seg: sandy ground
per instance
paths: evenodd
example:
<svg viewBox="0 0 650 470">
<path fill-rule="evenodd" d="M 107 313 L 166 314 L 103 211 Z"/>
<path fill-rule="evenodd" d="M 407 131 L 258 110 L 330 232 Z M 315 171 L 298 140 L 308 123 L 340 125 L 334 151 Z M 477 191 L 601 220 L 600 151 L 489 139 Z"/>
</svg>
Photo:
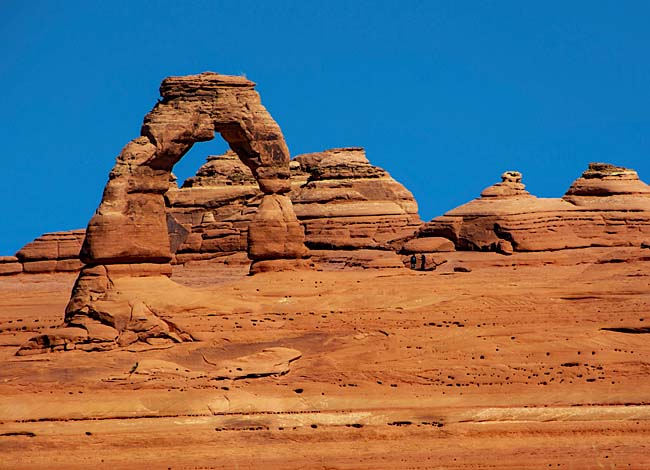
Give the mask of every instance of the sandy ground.
<svg viewBox="0 0 650 470">
<path fill-rule="evenodd" d="M 311 271 L 245 276 L 245 268 L 201 263 L 174 270 L 181 298 L 202 299 L 202 307 L 174 313 L 174 320 L 198 340 L 177 345 L 143 345 L 103 352 L 74 351 L 15 357 L 16 350 L 26 339 L 60 325 L 75 275 L 23 275 L 0 278 L 0 468 L 331 468 L 650 468 L 650 252 L 629 248 L 580 250 L 506 257 L 494 254 L 456 253 L 440 270 L 429 272 L 402 270 Z M 219 380 L 218 368 L 271 347 L 293 348 L 303 355 L 282 375 Z M 158 361 L 178 366 L 165 369 L 145 368 Z M 471 272 L 454 272 L 453 266 L 466 266 Z M 149 289 L 145 281 L 137 289 Z"/>
</svg>

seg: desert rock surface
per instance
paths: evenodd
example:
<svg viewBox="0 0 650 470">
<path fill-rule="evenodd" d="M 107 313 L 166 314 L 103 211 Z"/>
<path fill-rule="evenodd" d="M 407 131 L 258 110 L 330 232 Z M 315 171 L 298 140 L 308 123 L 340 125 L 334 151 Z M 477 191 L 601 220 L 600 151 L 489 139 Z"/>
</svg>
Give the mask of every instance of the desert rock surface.
<svg viewBox="0 0 650 470">
<path fill-rule="evenodd" d="M 583 175 L 574 182 L 562 198 L 537 198 L 527 191 L 521 181 L 522 175 L 518 172 L 507 172 L 502 175 L 502 181 L 483 190 L 480 197 L 456 208 L 422 226 L 415 238 L 444 237 L 453 241 L 458 250 L 498 251 L 507 254 L 513 251 L 528 252 L 535 251 L 539 252 L 590 247 L 640 246 L 650 238 L 650 186 L 639 179 L 636 171 L 603 163 L 591 163 Z"/>
<path fill-rule="evenodd" d="M 560 199 L 538 198 L 526 191 L 520 172 L 508 171 L 476 199 L 422 225 L 411 193 L 381 168 L 371 165 L 362 148 L 348 147 L 291 157 L 279 127 L 263 106 L 253 83 L 245 78 L 206 73 L 163 80 L 160 99 L 144 120 L 140 135 L 125 146 L 109 176 L 100 205 L 85 230 L 44 234 L 12 256 L 0 256 L 0 469 L 127 468 L 648 468 L 650 421 L 649 385 L 650 321 L 650 188 L 630 169 L 594 162 Z M 194 143 L 212 139 L 219 132 L 232 151 L 210 159 L 179 189 L 171 170 Z"/>
<path fill-rule="evenodd" d="M 394 269 L 278 272 L 247 276 L 247 267 L 198 261 L 174 268 L 175 296 L 157 294 L 170 286 L 148 278 L 130 278 L 120 288 L 137 295 L 195 338 L 192 342 L 138 344 L 102 352 L 71 351 L 19 356 L 15 352 L 30 338 L 59 327 L 74 274 L 23 274 L 0 278 L 0 450 L 3 468 L 87 468 L 88 464 L 133 469 L 145 460 L 154 468 L 546 468 L 643 468 L 648 451 L 650 407 L 647 396 L 650 283 L 650 251 L 637 247 L 603 247 L 544 253 L 516 253 L 507 257 L 495 253 L 447 252 L 446 262 L 433 271 Z"/>
</svg>

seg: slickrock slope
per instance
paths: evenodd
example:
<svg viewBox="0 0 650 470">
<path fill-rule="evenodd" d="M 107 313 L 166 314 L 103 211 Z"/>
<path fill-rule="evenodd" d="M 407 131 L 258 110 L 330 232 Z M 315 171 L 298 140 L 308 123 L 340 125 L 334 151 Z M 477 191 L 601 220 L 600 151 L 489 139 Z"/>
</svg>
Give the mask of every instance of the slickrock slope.
<svg viewBox="0 0 650 470">
<path fill-rule="evenodd" d="M 444 254 L 450 261 L 436 271 L 370 270 L 279 272 L 248 276 L 246 268 L 202 261 L 174 267 L 170 283 L 156 286 L 150 277 L 118 284 L 192 336 L 196 341 L 169 344 L 135 343 L 107 351 L 71 351 L 18 357 L 14 354 L 28 338 L 56 331 L 75 275 L 68 273 L 7 276 L 0 280 L 0 468 L 22 469 L 143 468 L 373 468 L 645 468 L 649 451 L 650 419 L 648 366 L 649 251 L 635 246 L 515 253 L 510 258 L 494 253 L 458 251 Z M 465 266 L 471 273 L 442 268 L 447 265 Z"/>
<path fill-rule="evenodd" d="M 452 210 L 424 225 L 415 239 L 421 240 L 431 237 L 443 237 L 453 241 L 457 249 L 468 250 L 497 251 L 508 254 L 514 251 L 545 251 L 596 246 L 639 246 L 650 239 L 650 187 L 639 179 L 635 171 L 600 163 L 592 163 L 561 199 L 537 198 L 529 194 L 521 183 L 521 175 L 516 172 L 509 172 L 503 175 L 503 181 L 484 190 L 479 198 Z"/>
</svg>

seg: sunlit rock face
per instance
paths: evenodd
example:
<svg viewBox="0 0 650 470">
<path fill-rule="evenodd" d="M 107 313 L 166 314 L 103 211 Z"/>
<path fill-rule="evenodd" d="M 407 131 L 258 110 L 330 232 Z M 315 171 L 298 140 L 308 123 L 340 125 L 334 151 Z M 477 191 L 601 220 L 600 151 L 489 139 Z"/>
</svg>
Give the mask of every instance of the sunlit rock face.
<svg viewBox="0 0 650 470">
<path fill-rule="evenodd" d="M 234 152 L 250 170 L 262 193 L 261 210 L 252 217 L 248 225 L 249 255 L 253 261 L 252 272 L 257 261 L 264 262 L 264 270 L 293 269 L 302 266 L 301 258 L 307 254 L 302 227 L 298 222 L 287 194 L 290 190 L 289 152 L 279 127 L 262 105 L 254 83 L 244 78 L 207 73 L 196 75 L 166 78 L 160 88 L 161 98 L 144 120 L 140 136 L 125 145 L 110 173 L 100 205 L 88 225 L 79 258 L 84 264 L 73 290 L 65 315 L 65 329 L 29 341 L 20 351 L 75 347 L 99 349 L 155 339 L 174 342 L 191 340 L 191 336 L 164 318 L 164 312 L 157 312 L 129 288 L 138 278 L 148 278 L 163 298 L 169 289 L 166 284 L 171 273 L 172 247 L 179 245 L 187 234 L 181 224 L 168 216 L 164 194 L 169 190 L 172 168 L 195 143 L 213 139 L 219 132 Z"/>
<path fill-rule="evenodd" d="M 411 193 L 384 170 L 370 163 L 361 147 L 335 149 L 297 156 L 291 162 L 291 190 L 288 195 L 292 202 L 295 212 L 305 231 L 305 243 L 317 260 L 327 261 L 335 258 L 339 263 L 343 250 L 352 257 L 363 254 L 354 250 L 384 250 L 383 256 L 390 256 L 389 242 L 411 235 L 421 224 L 417 211 L 417 205 Z M 176 262 L 182 263 L 194 259 L 204 259 L 249 248 L 255 250 L 256 236 L 248 236 L 248 226 L 260 204 L 262 193 L 257 189 L 251 171 L 238 161 L 230 151 L 221 156 L 210 156 L 194 177 L 190 178 L 179 189 L 174 182 L 166 195 L 169 213 L 190 232 L 176 252 Z"/>
<path fill-rule="evenodd" d="M 636 171 L 603 163 L 591 163 L 583 175 L 574 182 L 563 198 L 538 198 L 529 194 L 521 182 L 521 175 L 517 172 L 505 172 L 501 182 L 485 189 L 478 198 L 454 209 L 424 225 L 420 230 L 416 238 L 443 237 L 452 241 L 459 250 L 500 251 L 506 253 L 514 251 L 540 251 L 599 246 L 638 246 L 650 239 L 650 187 L 638 178 Z"/>
</svg>

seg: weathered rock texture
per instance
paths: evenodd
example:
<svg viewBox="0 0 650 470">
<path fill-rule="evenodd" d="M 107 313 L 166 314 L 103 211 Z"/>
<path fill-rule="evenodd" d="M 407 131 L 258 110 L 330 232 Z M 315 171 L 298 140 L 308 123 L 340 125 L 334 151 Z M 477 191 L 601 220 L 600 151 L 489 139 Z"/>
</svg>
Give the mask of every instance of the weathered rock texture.
<svg viewBox="0 0 650 470">
<path fill-rule="evenodd" d="M 417 210 L 417 204 L 411 193 L 382 169 L 369 163 L 362 148 L 353 147 L 329 150 L 300 156 L 291 161 L 291 190 L 288 195 L 306 232 L 306 244 L 316 260 L 336 265 L 372 267 L 390 267 L 400 265 L 390 242 L 412 235 L 421 225 Z M 179 188 L 173 175 L 165 198 L 172 264 L 182 264 L 188 261 L 214 258 L 240 252 L 242 256 L 225 258 L 230 262 L 244 262 L 248 259 L 243 255 L 249 248 L 248 228 L 264 197 L 252 172 L 233 151 L 229 151 L 222 155 L 208 157 L 205 164 Z M 67 252 L 46 246 L 48 266 L 51 270 L 72 269 Z M 43 239 L 68 237 L 78 239 L 77 255 L 83 238 L 84 230 L 45 235 L 21 250 L 21 252 Z M 444 238 L 444 244 L 434 251 L 453 250 L 453 244 Z M 262 209 L 267 212 L 271 206 L 267 200 Z M 57 253 L 64 254 L 66 263 L 57 257 Z M 422 251 L 418 244 L 414 251 Z M 277 268 L 277 259 L 272 264 Z M 251 249 L 256 250 L 255 241 Z M 82 264 L 77 262 L 77 270 Z"/>
<path fill-rule="evenodd" d="M 389 241 L 412 234 L 421 223 L 416 202 L 411 193 L 384 170 L 370 164 L 362 148 L 344 148 L 302 155 L 295 158 L 297 169 L 306 175 L 306 182 L 291 193 L 297 216 L 305 224 L 306 244 L 313 249 L 385 249 Z"/>
<path fill-rule="evenodd" d="M 591 163 L 583 175 L 574 182 L 562 199 L 538 198 L 529 194 L 520 181 L 521 175 L 516 172 L 507 172 L 502 177 L 502 181 L 484 190 L 479 198 L 452 210 L 424 225 L 415 239 L 424 241 L 430 237 L 443 237 L 452 240 L 458 250 L 500 251 L 507 255 L 513 251 L 541 251 L 588 247 L 639 246 L 650 238 L 650 187 L 639 179 L 635 171 L 602 163 Z"/>
<path fill-rule="evenodd" d="M 368 258 L 369 250 L 376 250 L 375 258 L 379 259 L 394 256 L 388 242 L 412 234 L 421 224 L 417 211 L 417 205 L 411 193 L 395 180 L 384 170 L 370 164 L 362 148 L 342 148 L 297 156 L 291 163 L 291 191 L 289 195 L 297 215 L 305 230 L 305 242 L 319 261 L 333 261 L 340 264 L 343 250 L 351 258 L 358 258 L 355 263 Z M 170 213 L 189 233 L 176 252 L 176 262 L 205 258 L 247 249 L 255 250 L 255 235 L 248 235 L 248 226 L 252 219 L 270 208 L 268 202 L 261 202 L 261 194 L 255 185 L 252 173 L 229 152 L 222 156 L 210 157 L 193 178 L 188 179 L 180 189 L 173 185 L 166 195 Z"/>
<path fill-rule="evenodd" d="M 72 231 L 48 233 L 41 236 L 26 245 L 17 252 L 16 256 L 23 265 L 24 272 L 44 272 L 67 271 L 75 271 L 80 269 L 82 265 L 79 259 L 79 254 L 85 234 L 85 230 L 74 230 Z"/>
<path fill-rule="evenodd" d="M 14 256 L 0 256 L 0 275 L 7 275 L 18 274 L 23 272 L 23 266 L 20 262 L 18 258 Z"/>
<path fill-rule="evenodd" d="M 190 337 L 161 318 L 139 299 L 123 296 L 115 287 L 114 278 L 131 278 L 169 275 L 174 239 L 184 237 L 182 226 L 167 216 L 164 195 L 169 188 L 172 168 L 195 143 L 210 140 L 219 132 L 238 156 L 251 170 L 263 194 L 260 209 L 249 222 L 249 256 L 253 261 L 252 272 L 260 262 L 265 270 L 293 268 L 307 252 L 304 243 L 304 235 L 287 194 L 290 190 L 289 152 L 279 127 L 262 105 L 254 83 L 244 78 L 204 73 L 199 75 L 167 78 L 161 84 L 160 91 L 162 98 L 144 119 L 141 136 L 128 143 L 120 154 L 110 175 L 99 207 L 89 223 L 80 254 L 81 261 L 86 265 L 79 274 L 65 316 L 66 326 L 87 332 L 87 336 L 69 329 L 58 336 L 42 338 L 26 347 L 51 347 L 61 342 L 79 344 L 100 343 L 99 348 L 158 338 L 180 341 Z M 170 242 L 168 226 L 173 235 Z"/>
</svg>

